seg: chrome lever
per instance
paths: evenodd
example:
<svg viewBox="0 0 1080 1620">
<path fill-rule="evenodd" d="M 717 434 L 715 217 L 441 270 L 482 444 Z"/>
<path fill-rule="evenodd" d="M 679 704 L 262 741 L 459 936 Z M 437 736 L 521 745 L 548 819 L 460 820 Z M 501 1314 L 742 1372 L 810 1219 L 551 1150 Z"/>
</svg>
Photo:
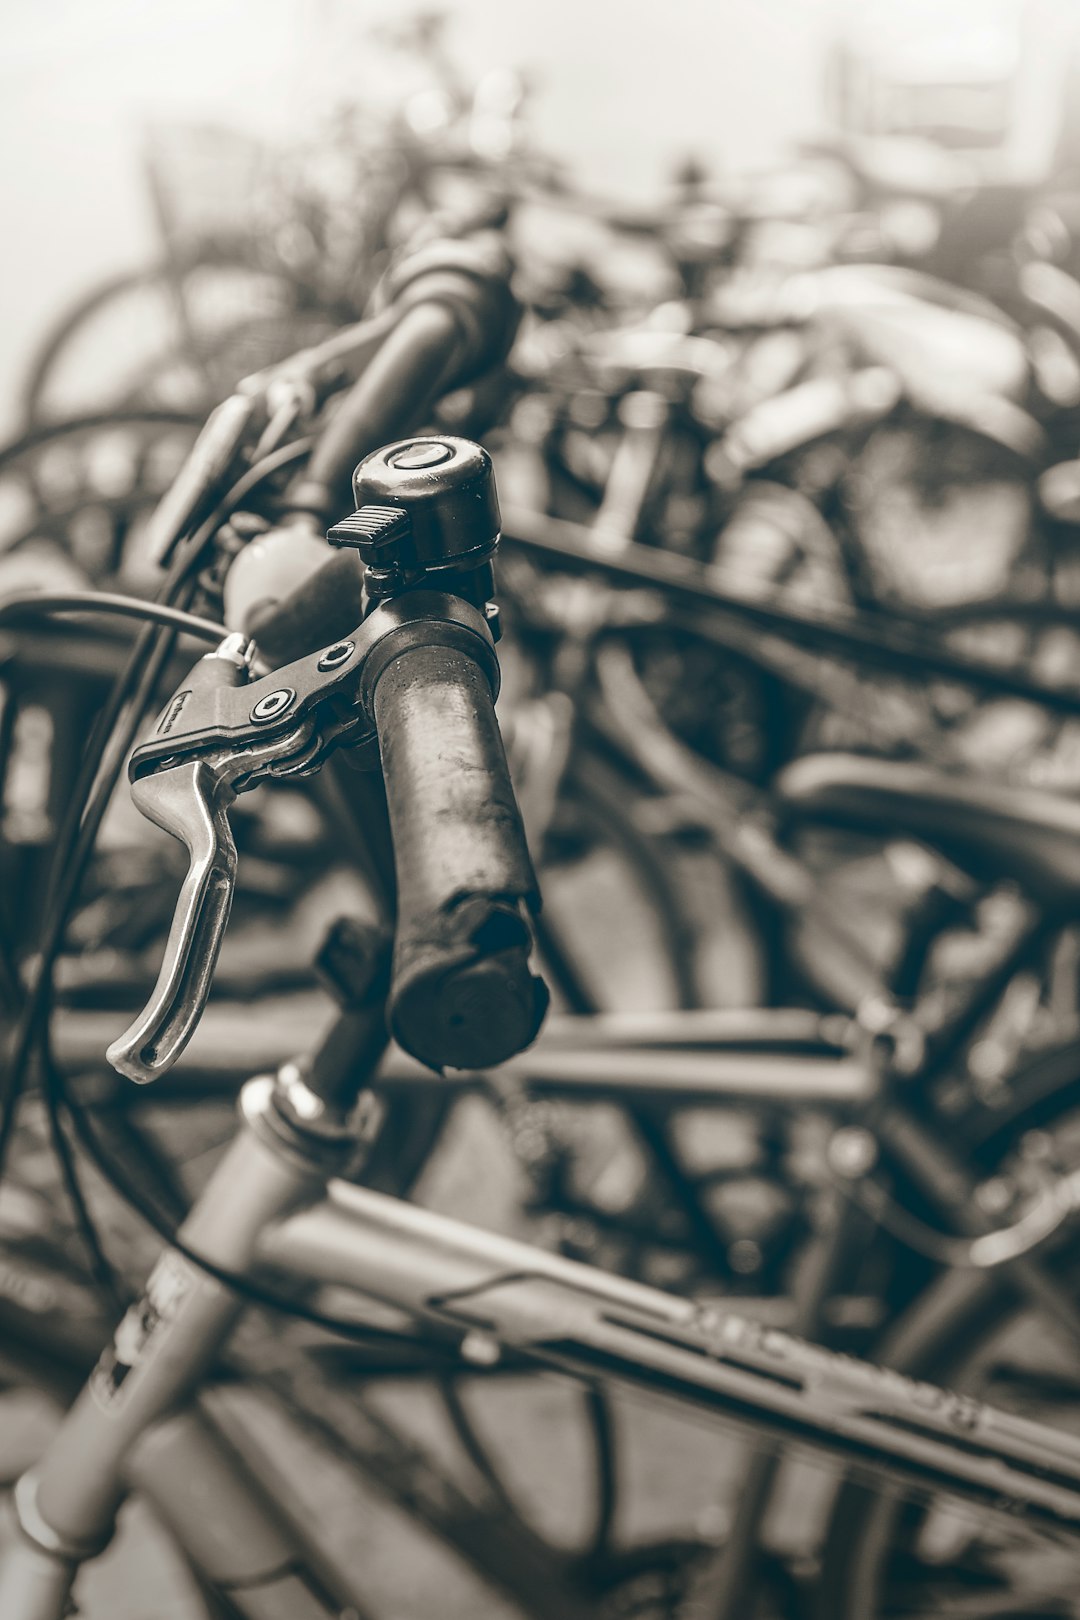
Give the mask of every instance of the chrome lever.
<svg viewBox="0 0 1080 1620">
<path fill-rule="evenodd" d="M 285 736 L 236 752 L 221 752 L 179 764 L 136 780 L 131 787 L 133 800 L 143 815 L 186 845 L 189 865 L 172 921 L 159 974 L 148 1003 L 129 1028 L 108 1047 L 106 1055 L 112 1067 L 138 1084 L 152 1081 L 174 1064 L 191 1038 L 205 1006 L 233 899 L 237 857 L 227 812 L 238 790 L 273 772 L 275 764 L 303 756 L 311 728 L 302 727 Z"/>
</svg>

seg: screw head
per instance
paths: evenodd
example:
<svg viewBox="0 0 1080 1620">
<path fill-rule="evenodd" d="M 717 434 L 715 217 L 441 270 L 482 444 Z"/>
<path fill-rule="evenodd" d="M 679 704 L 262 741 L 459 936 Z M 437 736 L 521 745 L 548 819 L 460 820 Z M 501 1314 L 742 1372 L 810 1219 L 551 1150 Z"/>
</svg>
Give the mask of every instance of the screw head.
<svg viewBox="0 0 1080 1620">
<path fill-rule="evenodd" d="M 473 1329 L 465 1334 L 459 1347 L 462 1358 L 478 1366 L 490 1367 L 496 1365 L 501 1357 L 501 1345 L 492 1335 Z"/>
<path fill-rule="evenodd" d="M 878 1155 L 878 1144 L 872 1133 L 862 1127 L 846 1126 L 839 1129 L 833 1134 L 828 1147 L 828 1159 L 834 1171 L 846 1179 L 858 1179 L 868 1174 L 876 1162 Z"/>
<path fill-rule="evenodd" d="M 267 694 L 255 704 L 250 713 L 250 720 L 255 723 L 264 723 L 276 718 L 285 712 L 294 700 L 295 694 L 291 688 L 281 688 Z"/>
<path fill-rule="evenodd" d="M 728 1247 L 727 1258 L 733 1270 L 739 1275 L 748 1276 L 761 1269 L 764 1257 L 760 1245 L 749 1238 L 739 1238 Z"/>
<path fill-rule="evenodd" d="M 351 656 L 355 648 L 355 643 L 350 640 L 334 644 L 323 653 L 318 662 L 317 669 L 323 673 L 343 665 Z"/>
<path fill-rule="evenodd" d="M 413 441 L 394 451 L 388 458 L 388 464 L 405 471 L 425 470 L 441 465 L 453 457 L 453 446 L 437 440 Z"/>
</svg>

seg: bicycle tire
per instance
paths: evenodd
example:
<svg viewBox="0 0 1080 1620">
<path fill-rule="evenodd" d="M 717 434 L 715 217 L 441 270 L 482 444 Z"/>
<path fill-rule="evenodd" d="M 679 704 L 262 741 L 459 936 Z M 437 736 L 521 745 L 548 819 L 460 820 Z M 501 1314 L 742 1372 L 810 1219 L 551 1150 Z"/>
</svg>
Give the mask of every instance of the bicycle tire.
<svg viewBox="0 0 1080 1620">
<path fill-rule="evenodd" d="M 236 271 L 276 281 L 283 292 L 280 314 L 301 313 L 305 302 L 304 288 L 265 262 L 257 242 L 239 233 L 235 238 L 196 241 L 181 253 L 107 278 L 82 296 L 58 316 L 39 343 L 27 365 L 19 393 L 23 423 L 29 428 L 45 424 L 57 414 L 48 399 L 49 389 L 55 387 L 56 375 L 73 345 L 83 337 L 88 327 L 125 299 L 148 292 L 161 293 L 168 302 L 182 298 L 184 279 L 208 270 Z M 204 387 L 192 402 L 192 408 L 213 404 L 220 393 L 204 375 Z M 326 320 L 337 325 L 356 317 L 357 312 L 345 306 L 325 309 Z M 189 360 L 202 369 L 207 354 L 187 355 Z M 208 332 L 206 348 L 209 352 L 213 334 Z"/>
<path fill-rule="evenodd" d="M 915 1533 L 914 1508 L 897 1497 L 845 1478 L 837 1491 L 822 1547 L 819 1576 L 810 1611 L 811 1620 L 883 1620 L 892 1612 L 914 1617 L 921 1611 L 910 1606 L 906 1585 L 903 1611 L 889 1610 L 890 1590 L 897 1591 L 901 1568 L 907 1580 L 914 1577 L 913 1561 L 906 1543 Z M 994 1272 L 954 1271 L 931 1283 L 870 1354 L 872 1359 L 911 1376 L 950 1388 L 963 1383 L 978 1352 L 1032 1308 L 1006 1279 Z M 967 1123 L 969 1160 L 982 1176 L 989 1175 L 1026 1131 L 1048 1131 L 1080 1109 L 1080 1043 L 1070 1043 L 1036 1058 L 1013 1078 L 1014 1104 L 996 1114 L 977 1110 Z M 1054 1250 L 1041 1262 L 1059 1282 L 1066 1280 L 1075 1293 L 1077 1250 L 1075 1236 L 1071 1244 Z M 1066 1613 L 1058 1608 L 1023 1608 L 1021 1596 L 1016 1607 L 993 1609 L 994 1614 L 1041 1617 Z"/>
<path fill-rule="evenodd" d="M 642 898 L 646 901 L 656 927 L 657 943 L 670 971 L 672 992 L 677 1006 L 686 1010 L 701 1004 L 696 969 L 696 932 L 687 922 L 678 875 L 670 851 L 638 826 L 633 813 L 632 789 L 616 768 L 593 753 L 578 750 L 571 762 L 566 789 L 585 825 L 615 850 L 626 863 Z M 592 1007 L 580 1006 L 571 1010 L 588 1011 L 601 1010 L 595 1000 Z"/>
</svg>

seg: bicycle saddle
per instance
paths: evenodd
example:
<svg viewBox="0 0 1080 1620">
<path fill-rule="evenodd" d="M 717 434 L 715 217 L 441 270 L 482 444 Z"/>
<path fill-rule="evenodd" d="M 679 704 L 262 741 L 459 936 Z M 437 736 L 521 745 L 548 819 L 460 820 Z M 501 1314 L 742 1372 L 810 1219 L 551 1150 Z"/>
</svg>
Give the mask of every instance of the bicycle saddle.
<svg viewBox="0 0 1080 1620">
<path fill-rule="evenodd" d="M 1080 905 L 1080 803 L 1051 793 L 947 774 L 928 766 L 838 753 L 805 756 L 782 771 L 773 786 L 783 809 L 802 818 L 866 829 L 884 829 L 923 840 L 978 877 L 1014 879 L 1035 900 L 1055 911 Z"/>
</svg>

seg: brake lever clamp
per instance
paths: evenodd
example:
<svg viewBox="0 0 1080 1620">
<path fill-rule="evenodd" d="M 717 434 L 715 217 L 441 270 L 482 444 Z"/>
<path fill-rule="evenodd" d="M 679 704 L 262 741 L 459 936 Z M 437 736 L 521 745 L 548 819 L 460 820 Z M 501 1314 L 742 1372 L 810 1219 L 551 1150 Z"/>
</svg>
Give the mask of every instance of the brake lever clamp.
<svg viewBox="0 0 1080 1620">
<path fill-rule="evenodd" d="M 138 1084 L 150 1081 L 171 1068 L 192 1036 L 205 1005 L 230 910 L 235 883 L 236 852 L 226 813 L 236 795 L 268 779 L 298 778 L 315 773 L 334 749 L 347 745 L 367 767 L 378 763 L 372 701 L 376 682 L 385 667 L 409 647 L 431 643 L 460 648 L 480 666 L 497 696 L 500 673 L 485 615 L 460 598 L 433 591 L 413 590 L 376 606 L 350 637 L 255 680 L 250 680 L 250 649 L 238 654 L 241 637 L 228 636 L 215 653 L 202 658 L 162 712 L 153 736 L 135 750 L 128 765 L 134 803 L 145 817 L 177 838 L 188 849 L 189 863 L 157 980 L 145 1009 L 106 1052 L 109 1063 Z"/>
</svg>

